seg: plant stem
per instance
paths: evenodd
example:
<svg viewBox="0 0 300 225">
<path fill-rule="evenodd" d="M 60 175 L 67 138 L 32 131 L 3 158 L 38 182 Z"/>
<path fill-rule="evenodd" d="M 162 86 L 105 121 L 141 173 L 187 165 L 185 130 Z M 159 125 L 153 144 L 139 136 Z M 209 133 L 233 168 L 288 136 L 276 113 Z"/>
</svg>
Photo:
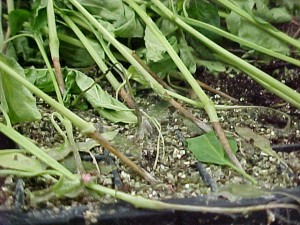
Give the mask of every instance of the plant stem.
<svg viewBox="0 0 300 225">
<path fill-rule="evenodd" d="M 55 76 L 52 69 L 51 65 L 49 61 L 43 45 L 42 37 L 40 35 L 36 34 L 33 36 L 37 44 L 43 58 L 48 70 L 53 83 L 54 88 L 56 93 L 57 98 L 60 104 L 63 105 L 63 100 L 59 89 L 57 79 L 56 81 Z"/>
<path fill-rule="evenodd" d="M 61 68 L 59 58 L 59 40 L 57 36 L 57 34 L 55 18 L 53 6 L 53 0 L 48 0 L 47 11 L 48 26 L 49 32 L 49 45 L 52 59 L 55 71 L 57 82 L 60 89 L 62 95 L 66 94 L 65 93 L 65 89 L 64 80 L 61 72 Z"/>
<path fill-rule="evenodd" d="M 279 81 L 250 64 L 231 53 L 226 50 L 215 43 L 184 22 L 176 16 L 166 7 L 158 0 L 151 0 L 153 4 L 154 4 L 163 12 L 166 17 L 174 22 L 188 32 L 200 40 L 204 44 L 211 49 L 220 55 L 225 62 L 229 63 L 234 65 L 249 75 L 253 79 L 262 85 L 264 88 L 277 95 L 291 104 L 300 109 L 300 94 L 294 90 L 288 87 Z"/>
<path fill-rule="evenodd" d="M 133 162 L 124 155 L 114 148 L 110 143 L 106 141 L 93 125 L 93 124 L 85 121 L 68 109 L 61 104 L 56 101 L 39 89 L 17 73 L 10 67 L 4 63 L 0 61 L 0 68 L 11 76 L 17 80 L 28 89 L 37 96 L 43 99 L 57 111 L 61 114 L 67 118 L 80 130 L 82 134 L 93 137 L 98 143 L 109 150 L 114 154 L 118 155 L 120 158 L 120 160 L 130 167 L 142 177 L 146 179 L 152 183 L 156 182 L 154 178 L 148 173 L 144 170 L 139 167 Z"/>
<path fill-rule="evenodd" d="M 123 45 L 119 42 L 85 9 L 80 3 L 75 0 L 68 0 L 96 27 L 103 36 L 106 39 L 134 66 L 136 70 L 140 72 L 153 90 L 157 92 L 164 99 L 166 91 L 161 84 L 158 83 L 134 58 Z M 173 62 L 177 63 L 181 70 L 187 74 L 186 78 L 194 90 L 198 95 L 202 102 L 205 110 L 212 121 L 218 122 L 218 118 L 213 102 L 209 99 L 190 73 L 168 42 L 160 32 L 160 40 L 163 41 L 166 45 L 168 52 L 171 52 L 171 57 L 176 60 Z M 140 9 L 138 5 L 130 1 L 125 1 L 132 7 L 137 10 L 141 17 L 145 19 L 145 22 L 153 28 L 154 27 L 158 29 L 151 19 Z M 231 154 L 227 152 L 232 152 L 230 148 L 225 150 L 229 156 Z M 237 161 L 237 159 L 230 159 L 233 163 Z M 240 164 L 235 165 L 240 168 Z M 229 145 L 224 144 L 225 147 Z M 225 141 L 229 141 L 227 139 Z M 175 61 L 178 60 L 179 62 Z"/>
<path fill-rule="evenodd" d="M 197 118 L 189 111 L 185 108 L 178 102 L 172 98 L 168 95 L 167 97 L 166 95 L 166 100 L 175 108 L 187 118 L 189 119 L 197 125 L 195 126 L 197 126 L 204 131 L 207 132 L 211 131 L 212 129 L 209 125 Z M 135 59 L 148 71 L 150 75 L 151 75 L 165 88 L 170 91 L 173 91 L 173 89 L 166 83 L 156 74 L 139 58 L 137 54 L 133 52 L 132 54 Z"/>
<path fill-rule="evenodd" d="M 149 16 L 137 4 L 130 0 L 123 0 L 132 8 L 133 8 L 146 24 L 147 26 L 164 47 L 186 80 L 190 85 L 200 100 L 203 105 L 203 107 L 208 115 L 211 123 L 213 123 L 214 128 L 217 128 L 216 133 L 224 148 L 224 149 L 232 163 L 238 167 L 239 169 L 243 170 L 239 162 L 233 153 L 226 137 L 223 130 L 220 125 L 214 104 L 208 97 L 199 85 L 196 80 L 189 71 L 188 69 L 177 54 L 173 48 L 159 29 Z M 218 126 L 215 124 L 219 124 Z"/>
<path fill-rule="evenodd" d="M 207 206 L 187 205 L 175 204 L 163 202 L 157 200 L 147 199 L 143 197 L 139 196 L 135 196 L 122 192 L 118 191 L 93 183 L 85 184 L 87 188 L 95 191 L 100 193 L 104 193 L 122 200 L 130 203 L 138 208 L 142 208 L 154 210 L 174 210 L 196 212 L 215 213 L 230 214 L 234 214 L 241 213 L 246 214 L 250 212 L 260 211 L 264 210 L 281 208 L 298 210 L 298 206 L 295 204 L 290 204 L 271 202 L 267 204 L 259 205 L 247 206 L 229 207 Z"/>
<path fill-rule="evenodd" d="M 155 91 L 163 98 L 166 91 L 165 90 L 138 62 L 133 58 L 130 51 L 117 40 L 116 40 L 114 36 L 102 26 L 102 24 L 97 21 L 78 1 L 74 0 L 69 0 L 69 2 L 77 8 L 89 21 L 92 25 L 96 27 L 99 32 L 103 35 L 104 39 L 111 43 L 123 56 L 125 59 L 135 67 L 135 69 L 143 75 L 145 80 L 149 83 L 150 87 Z"/>
<path fill-rule="evenodd" d="M 79 21 L 75 18 L 71 18 L 60 12 L 60 15 L 65 21 L 68 25 L 73 31 L 79 39 L 83 45 L 83 47 L 87 50 L 98 66 L 103 73 L 106 73 L 106 77 L 112 86 L 115 90 L 118 90 L 121 84 L 118 81 L 114 76 L 109 70 L 109 69 L 104 62 L 101 57 L 96 51 L 85 36 L 76 25 L 73 21 L 80 23 L 80 25 L 92 31 L 96 36 L 99 39 L 98 35 L 94 31 L 93 29 L 88 27 L 83 21 Z M 127 104 L 130 108 L 134 108 L 134 103 L 130 95 L 122 88 L 121 89 L 119 93 L 121 97 L 125 100 Z M 109 54 L 109 57 L 112 58 L 112 54 L 110 54 L 108 49 L 105 45 L 105 44 L 100 42 L 106 54 Z M 114 60 L 113 63 L 115 63 Z"/>
<path fill-rule="evenodd" d="M 198 84 L 195 79 L 186 67 L 180 58 L 174 50 L 160 30 L 158 29 L 156 25 L 152 20 L 137 4 L 132 1 L 128 0 L 123 0 L 132 8 L 133 8 L 146 24 L 147 26 L 155 36 L 161 43 L 165 48 L 169 54 L 173 61 L 177 66 L 186 80 L 190 85 L 203 104 L 204 107 L 210 118 L 210 121 L 215 121 L 216 122 L 218 121 L 218 117 L 214 109 L 214 105 L 212 101 L 210 100 L 202 89 Z"/>
<path fill-rule="evenodd" d="M 179 16 L 180 19 L 188 24 L 192 25 L 193 26 L 200 27 L 207 30 L 215 33 L 228 39 L 238 43 L 241 45 L 251 48 L 257 51 L 259 51 L 272 57 L 275 57 L 284 61 L 288 62 L 297 66 L 300 66 L 300 61 L 291 57 L 282 54 L 266 48 L 241 38 L 223 30 L 209 24 L 189 18 L 184 18 L 186 17 Z"/>
<path fill-rule="evenodd" d="M 75 178 L 74 174 L 73 174 L 63 166 L 50 156 L 46 153 L 33 144 L 30 140 L 26 138 L 11 127 L 9 127 L 1 123 L 0 124 L 0 131 L 6 135 L 8 137 L 14 141 L 19 144 L 25 149 L 33 155 L 37 157 L 38 159 L 54 169 L 66 177 L 70 179 L 74 179 Z"/>
</svg>

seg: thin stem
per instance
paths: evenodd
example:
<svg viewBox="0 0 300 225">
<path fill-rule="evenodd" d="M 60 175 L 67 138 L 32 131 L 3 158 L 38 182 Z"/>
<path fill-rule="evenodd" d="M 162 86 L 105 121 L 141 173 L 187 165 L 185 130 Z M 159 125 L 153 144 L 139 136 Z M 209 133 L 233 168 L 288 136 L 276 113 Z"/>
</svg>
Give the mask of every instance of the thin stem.
<svg viewBox="0 0 300 225">
<path fill-rule="evenodd" d="M 78 1 L 74 0 L 69 0 L 69 2 L 75 6 L 89 21 L 92 25 L 96 27 L 99 32 L 103 35 L 104 39 L 105 39 L 113 45 L 122 55 L 125 59 L 135 67 L 135 69 L 143 75 L 145 80 L 149 83 L 150 87 L 155 91 L 163 98 L 165 93 L 165 89 L 140 65 L 132 56 L 130 50 L 129 50 L 123 45 L 118 41 L 115 38 L 112 34 L 108 31 L 83 7 L 82 6 Z"/>
<path fill-rule="evenodd" d="M 106 73 L 106 77 L 114 89 L 117 90 L 121 85 L 111 72 L 104 62 L 100 56 L 93 47 L 85 36 L 76 25 L 73 21 L 74 20 L 79 23 L 87 29 L 90 27 L 86 25 L 81 21 L 79 21 L 75 18 L 71 18 L 67 16 L 62 13 L 60 13 L 61 16 L 76 35 L 94 60 L 100 69 L 103 73 Z M 130 108 L 134 108 L 134 103 L 130 95 L 122 88 L 120 92 L 120 96 L 125 100 Z M 109 50 L 105 45 L 103 39 L 101 42 L 101 39 L 96 33 L 93 28 L 90 28 L 90 29 L 96 36 L 102 46 L 102 47 L 106 53 L 110 55 L 108 56 L 113 59 L 113 64 L 115 60 L 115 58 L 111 55 Z"/>
</svg>

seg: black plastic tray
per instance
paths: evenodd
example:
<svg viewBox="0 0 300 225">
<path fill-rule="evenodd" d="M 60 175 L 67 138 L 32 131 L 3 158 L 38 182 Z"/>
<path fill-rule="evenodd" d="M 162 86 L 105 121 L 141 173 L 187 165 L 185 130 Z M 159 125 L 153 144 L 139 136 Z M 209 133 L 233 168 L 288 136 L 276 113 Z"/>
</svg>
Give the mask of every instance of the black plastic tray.
<svg viewBox="0 0 300 225">
<path fill-rule="evenodd" d="M 127 203 L 120 201 L 114 204 L 104 204 L 100 203 L 95 209 L 91 209 L 87 206 L 81 205 L 74 207 L 63 207 L 58 210 L 49 209 L 45 209 L 22 211 L 21 208 L 24 196 L 20 196 L 16 195 L 16 202 L 21 202 L 12 210 L 0 210 L 0 225 L 80 225 L 89 224 L 89 220 L 84 219 L 85 214 L 92 214 L 96 220 L 93 224 L 102 225 L 194 225 L 225 225 L 230 224 L 235 225 L 239 224 L 248 225 L 260 225 L 270 224 L 274 225 L 295 224 L 300 224 L 300 204 L 293 198 L 287 197 L 288 195 L 276 195 L 271 198 L 261 198 L 243 199 L 236 202 L 232 203 L 225 199 L 221 198 L 214 199 L 206 196 L 200 197 L 181 199 L 173 199 L 167 200 L 164 202 L 189 205 L 208 206 L 231 207 L 252 206 L 266 204 L 276 201 L 283 203 L 291 203 L 298 204 L 299 210 L 291 209 L 275 209 L 271 210 L 275 217 L 275 221 L 269 223 L 270 217 L 266 210 L 257 211 L 247 214 L 239 214 L 229 215 L 209 213 L 174 211 L 150 210 L 138 209 Z M 13 148 L 14 144 L 0 133 L 0 148 Z M 278 190 L 300 198 L 300 186 L 292 189 Z M 22 189 L 22 185 L 18 186 Z"/>
<path fill-rule="evenodd" d="M 127 203 L 123 202 L 118 202 L 114 204 L 103 204 L 99 203 L 99 207 L 95 210 L 88 209 L 88 207 L 83 205 L 71 208 L 62 208 L 59 210 L 44 209 L 27 211 L 13 210 L 0 211 L 0 225 L 78 225 L 83 225 L 87 223 L 84 218 L 84 214 L 89 210 L 96 217 L 96 222 L 92 224 L 105 225 L 152 225 L 156 224 L 163 225 L 178 225 L 215 224 L 213 225 L 241 224 L 248 225 L 259 224 L 263 225 L 268 224 L 269 219 L 267 211 L 263 210 L 246 214 L 238 214 L 230 215 L 206 213 L 175 211 L 161 211 L 138 209 Z M 263 198 L 245 199 L 232 203 L 227 200 L 220 198 L 213 200 L 206 197 L 200 197 L 184 199 L 177 199 L 167 200 L 166 202 L 182 204 L 208 206 L 222 206 L 231 207 L 248 206 L 260 204 L 267 204 L 275 201 L 287 203 L 296 203 L 294 199 L 282 195 L 278 195 L 268 199 Z M 291 209 L 276 209 L 272 210 L 276 220 L 269 224 L 275 225 L 292 224 L 300 224 L 300 204 L 299 210 Z M 295 196 L 300 196 L 300 187 L 284 191 Z"/>
</svg>

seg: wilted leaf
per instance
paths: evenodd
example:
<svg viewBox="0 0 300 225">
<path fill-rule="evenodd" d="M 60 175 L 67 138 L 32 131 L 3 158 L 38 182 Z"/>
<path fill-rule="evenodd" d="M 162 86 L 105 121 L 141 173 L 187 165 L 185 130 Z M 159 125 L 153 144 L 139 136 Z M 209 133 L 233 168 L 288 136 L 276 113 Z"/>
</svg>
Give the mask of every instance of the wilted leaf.
<svg viewBox="0 0 300 225">
<path fill-rule="evenodd" d="M 253 141 L 253 145 L 267 154 L 271 156 L 277 156 L 275 152 L 272 149 L 270 143 L 270 141 L 266 138 L 253 132 L 250 128 L 246 127 L 235 127 L 235 131 L 243 138 L 248 141 L 251 141 L 251 144 Z"/>
<path fill-rule="evenodd" d="M 137 123 L 137 118 L 132 111 L 132 110 L 127 107 L 122 103 L 114 98 L 106 92 L 97 84 L 93 85 L 95 81 L 84 74 L 76 70 L 76 82 L 81 91 L 84 91 L 84 95 L 87 100 L 98 112 L 102 116 L 116 123 L 118 122 L 129 123 Z"/>
<path fill-rule="evenodd" d="M 31 172 L 36 172 L 41 171 L 43 170 L 41 164 L 39 160 L 35 158 L 26 156 L 25 154 L 17 152 L 20 150 L 1 150 L 0 153 L 0 167 L 8 169 L 18 170 L 22 171 Z"/>
<path fill-rule="evenodd" d="M 51 187 L 51 189 L 56 195 L 58 197 L 66 196 L 67 197 L 73 198 L 79 195 L 84 190 L 83 185 L 81 182 L 81 179 L 79 175 L 77 175 L 77 179 L 73 179 L 71 180 L 61 176 L 59 180 L 56 184 Z"/>
<path fill-rule="evenodd" d="M 240 200 L 246 198 L 260 198 L 258 197 L 268 198 L 272 196 L 271 192 L 261 189 L 249 184 L 228 184 L 218 189 L 216 193 L 213 194 L 227 199 L 231 202 L 239 201 Z"/>
<path fill-rule="evenodd" d="M 58 147 L 50 148 L 44 150 L 46 153 L 56 160 L 61 160 L 67 156 L 72 150 L 70 144 L 67 142 L 66 142 L 62 144 Z"/>
<path fill-rule="evenodd" d="M 228 158 L 220 142 L 213 131 L 212 131 L 202 135 L 194 138 L 190 138 L 186 140 L 188 145 L 188 149 L 193 153 L 198 160 L 202 162 L 215 164 L 222 165 L 230 165 L 232 164 Z M 237 146 L 236 142 L 232 139 L 228 139 L 231 148 L 234 153 L 237 151 Z"/>
</svg>

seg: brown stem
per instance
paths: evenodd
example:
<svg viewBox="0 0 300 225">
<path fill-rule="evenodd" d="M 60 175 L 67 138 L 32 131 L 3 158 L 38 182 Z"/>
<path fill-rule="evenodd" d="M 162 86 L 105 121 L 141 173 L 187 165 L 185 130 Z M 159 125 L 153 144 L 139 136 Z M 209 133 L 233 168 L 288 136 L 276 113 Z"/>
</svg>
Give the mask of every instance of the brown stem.
<svg viewBox="0 0 300 225">
<path fill-rule="evenodd" d="M 55 71 L 56 78 L 61 94 L 64 95 L 65 93 L 65 86 L 63 77 L 61 72 L 61 68 L 59 58 L 55 57 L 52 58 L 52 59 Z"/>
<path fill-rule="evenodd" d="M 153 183 L 152 184 L 157 182 L 154 177 L 149 174 L 149 173 L 142 169 L 133 162 L 122 153 L 116 149 L 105 139 L 102 136 L 98 131 L 95 131 L 87 135 L 96 140 L 101 144 L 102 148 L 103 147 L 116 156 L 124 163 L 131 168 L 136 172 L 142 177 L 151 183 Z"/>
<path fill-rule="evenodd" d="M 211 131 L 212 129 L 208 124 L 195 117 L 191 112 L 186 109 L 179 103 L 173 99 L 171 98 L 167 98 L 170 104 L 175 108 L 187 118 L 193 122 L 200 128 L 204 131 L 207 132 Z"/>
<path fill-rule="evenodd" d="M 164 94 L 169 103 L 187 118 L 196 124 L 198 127 L 206 132 L 208 132 L 213 129 L 209 126 L 209 125 L 202 121 L 198 119 L 190 112 L 186 109 L 178 102 L 165 93 L 166 94 Z M 150 69 L 148 65 L 145 64 L 135 52 L 133 52 L 132 55 L 147 71 L 150 75 L 160 83 L 166 89 L 174 92 L 174 90 L 165 82 L 155 73 Z"/>
<path fill-rule="evenodd" d="M 228 141 L 222 128 L 219 122 L 212 122 L 214 129 L 219 139 L 222 144 L 224 149 L 228 156 L 231 162 L 236 166 L 243 171 L 244 171 L 240 163 L 236 157 L 233 153 L 230 146 Z"/>
<path fill-rule="evenodd" d="M 128 107 L 132 109 L 136 108 L 135 107 L 135 104 L 132 98 L 128 93 L 129 92 L 126 92 L 124 88 L 121 88 L 119 92 L 119 96 L 126 102 Z"/>
<path fill-rule="evenodd" d="M 198 80 L 197 79 L 197 83 L 203 88 L 211 92 L 219 95 L 233 101 L 234 102 L 238 102 L 238 100 L 230 96 L 225 93 L 215 89 L 216 88 L 213 88 L 210 86 Z"/>
<path fill-rule="evenodd" d="M 174 89 L 171 88 L 167 83 L 163 81 L 163 79 L 159 77 L 156 73 L 154 73 L 148 65 L 144 63 L 142 59 L 141 59 L 133 50 L 132 55 L 140 65 L 142 65 L 147 72 L 156 80 L 166 89 L 171 91 L 175 92 Z"/>
</svg>

